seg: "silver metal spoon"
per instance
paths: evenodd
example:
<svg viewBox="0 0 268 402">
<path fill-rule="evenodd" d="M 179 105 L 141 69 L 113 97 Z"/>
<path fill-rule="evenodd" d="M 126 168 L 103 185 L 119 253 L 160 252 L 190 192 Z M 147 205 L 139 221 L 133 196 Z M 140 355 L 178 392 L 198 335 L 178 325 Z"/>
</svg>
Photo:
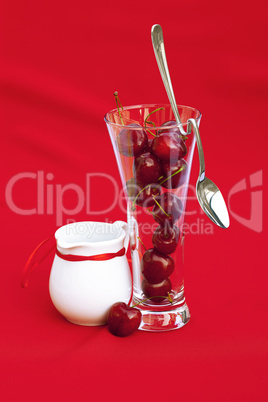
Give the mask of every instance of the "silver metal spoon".
<svg viewBox="0 0 268 402">
<path fill-rule="evenodd" d="M 205 177 L 205 166 L 203 149 L 198 126 L 195 119 L 188 119 L 187 123 L 187 132 L 190 133 L 192 125 L 196 137 L 200 166 L 199 175 L 196 186 L 196 193 L 200 206 L 210 219 L 217 225 L 222 228 L 228 228 L 230 223 L 228 211 L 225 202 L 221 193 L 217 186 L 209 179 Z M 157 24 L 152 27 L 151 33 L 153 46 L 156 58 L 162 79 L 171 105 L 177 124 L 182 125 L 178 110 L 169 73 L 164 44 L 162 28 Z M 180 128 L 183 135 L 187 134 L 181 125 Z"/>
</svg>

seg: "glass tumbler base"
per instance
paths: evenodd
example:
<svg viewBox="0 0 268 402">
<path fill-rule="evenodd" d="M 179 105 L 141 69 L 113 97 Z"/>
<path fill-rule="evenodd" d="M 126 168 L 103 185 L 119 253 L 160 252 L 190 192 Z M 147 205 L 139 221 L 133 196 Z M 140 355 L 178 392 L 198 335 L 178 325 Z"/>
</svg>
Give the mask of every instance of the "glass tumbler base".
<svg viewBox="0 0 268 402">
<path fill-rule="evenodd" d="M 190 319 L 190 312 L 188 307 L 186 303 L 176 308 L 175 305 L 172 310 L 162 311 L 154 311 L 146 309 L 146 306 L 138 306 L 142 314 L 142 318 L 141 323 L 139 327 L 139 330 L 155 332 L 161 332 L 173 330 L 178 329 L 182 327 L 187 324 Z"/>
</svg>

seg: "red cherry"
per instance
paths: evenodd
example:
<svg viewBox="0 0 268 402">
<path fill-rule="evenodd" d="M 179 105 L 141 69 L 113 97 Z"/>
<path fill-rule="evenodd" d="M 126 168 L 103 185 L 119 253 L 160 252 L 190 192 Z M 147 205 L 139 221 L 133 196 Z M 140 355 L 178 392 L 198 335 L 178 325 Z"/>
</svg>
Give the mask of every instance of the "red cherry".
<svg viewBox="0 0 268 402">
<path fill-rule="evenodd" d="M 172 193 L 167 192 L 162 194 L 156 202 L 160 205 L 155 205 L 152 211 L 152 214 L 156 222 L 158 222 L 162 227 L 168 224 L 172 225 L 179 219 L 183 212 L 183 203 L 179 197 Z"/>
<path fill-rule="evenodd" d="M 152 284 L 156 284 L 161 282 L 170 276 L 174 270 L 175 266 L 174 260 L 169 255 L 165 255 L 154 249 L 148 249 L 143 255 L 141 262 L 141 271 L 144 277 L 148 282 Z"/>
<path fill-rule="evenodd" d="M 155 199 L 157 200 L 159 198 L 161 191 L 161 187 L 160 185 L 155 183 L 151 184 L 147 184 L 145 187 L 143 184 L 136 183 L 135 178 L 133 177 L 127 181 L 126 184 L 126 188 L 128 196 L 133 203 L 146 208 L 153 206 L 155 203 Z"/>
<path fill-rule="evenodd" d="M 161 160 L 169 161 L 173 161 L 178 159 L 182 159 L 187 153 L 187 149 L 185 143 L 181 137 L 177 133 L 173 131 L 164 131 L 157 136 L 153 139 L 152 148 L 152 152 Z"/>
<path fill-rule="evenodd" d="M 155 203 L 155 198 L 157 201 L 159 197 L 161 192 L 161 188 L 162 187 L 157 184 L 149 184 L 144 187 L 141 192 L 137 193 L 139 194 L 136 200 L 136 204 L 140 206 L 146 207 L 146 208 L 154 205 Z M 140 188 L 140 187 L 141 186 L 137 187 Z"/>
<path fill-rule="evenodd" d="M 147 297 L 156 302 L 162 302 L 164 299 L 164 297 L 167 297 L 169 292 L 171 291 L 172 286 L 171 282 L 169 278 L 166 279 L 164 279 L 161 283 L 155 284 L 153 284 L 149 283 L 145 278 L 142 282 L 142 290 Z"/>
<path fill-rule="evenodd" d="M 152 242 L 155 248 L 156 249 L 161 253 L 166 254 L 170 254 L 174 252 L 175 252 L 178 242 L 180 234 L 180 232 L 179 228 L 175 225 L 171 227 L 170 225 L 163 226 L 165 227 L 158 226 L 155 231 L 152 237 Z"/>
<path fill-rule="evenodd" d="M 158 131 L 158 135 L 162 133 L 163 132 L 167 132 L 167 131 L 176 133 L 177 135 L 181 135 L 181 133 L 179 129 L 175 120 L 169 120 L 171 121 L 167 121 L 162 124 L 161 127 L 163 127 L 163 129 L 161 129 Z M 170 126 L 175 126 L 173 127 L 168 129 L 164 127 L 172 127 Z"/>
<path fill-rule="evenodd" d="M 178 160 L 174 162 L 166 161 L 162 161 L 161 165 L 164 177 L 165 178 L 161 181 L 161 185 L 166 188 L 169 189 L 173 188 L 177 188 L 184 184 L 186 182 L 188 173 L 188 166 L 185 160 L 183 159 L 178 159 Z M 164 181 L 164 179 L 167 179 L 167 180 Z"/>
<path fill-rule="evenodd" d="M 113 304 L 109 311 L 108 316 L 107 322 L 108 326 L 108 330 L 114 335 L 124 337 L 129 335 L 136 330 L 137 330 L 141 322 L 141 312 L 136 308 L 128 306 L 122 302 L 117 303 Z"/>
<path fill-rule="evenodd" d="M 133 177 L 127 181 L 125 185 L 126 186 L 125 188 L 127 192 L 127 194 L 130 200 L 133 201 L 137 194 L 137 185 L 134 177 Z"/>
<path fill-rule="evenodd" d="M 154 155 L 149 152 L 145 152 L 135 158 L 133 164 L 133 172 L 137 182 L 142 183 L 145 185 L 148 184 L 152 183 L 156 183 L 162 174 L 162 172 L 160 164 L 158 160 L 155 155 Z"/>
<path fill-rule="evenodd" d="M 126 128 L 122 129 L 116 138 L 116 144 L 118 149 L 120 153 L 126 156 L 134 156 L 142 152 L 145 147 L 146 147 L 148 142 L 148 138 L 146 132 L 142 130 L 140 125 L 136 124 L 131 124 Z M 135 127 L 140 129 L 135 130 Z M 130 126 L 134 129 L 129 128 Z"/>
<path fill-rule="evenodd" d="M 146 208 L 154 205 L 155 203 L 155 199 L 158 199 L 160 195 L 161 191 L 161 186 L 158 184 L 149 184 L 145 186 L 141 184 L 136 183 L 135 178 L 133 177 L 126 182 L 126 187 L 127 193 L 131 201 L 136 204 L 140 206 L 146 207 Z"/>
<path fill-rule="evenodd" d="M 141 153 L 149 152 L 152 153 L 152 145 L 153 139 L 149 139 L 148 137 L 148 141 L 146 147 L 143 149 Z"/>
</svg>

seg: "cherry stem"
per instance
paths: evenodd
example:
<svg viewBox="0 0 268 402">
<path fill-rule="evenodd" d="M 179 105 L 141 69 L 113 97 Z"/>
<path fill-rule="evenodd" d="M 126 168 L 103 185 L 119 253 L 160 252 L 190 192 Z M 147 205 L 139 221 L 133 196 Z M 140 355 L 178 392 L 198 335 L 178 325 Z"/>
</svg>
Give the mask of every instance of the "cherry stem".
<svg viewBox="0 0 268 402">
<path fill-rule="evenodd" d="M 123 107 L 120 101 L 118 96 L 118 92 L 116 91 L 115 90 L 114 94 L 117 108 L 118 112 L 122 125 L 124 125 L 124 124 L 120 110 L 120 106 L 122 111 L 123 111 Z"/>
<path fill-rule="evenodd" d="M 147 249 L 144 244 L 140 237 L 137 237 L 137 238 L 144 248 L 146 252 L 147 250 Z"/>
<path fill-rule="evenodd" d="M 167 292 L 167 296 L 154 296 L 147 298 L 146 299 L 139 302 L 132 306 L 130 307 L 134 308 L 139 305 L 147 301 L 155 298 L 159 298 L 168 299 L 171 305 L 173 302 L 173 300 L 169 292 Z"/>
<path fill-rule="evenodd" d="M 169 292 L 167 292 L 168 297 L 167 295 L 168 302 L 169 301 L 172 305 L 173 301 L 173 300 Z"/>
<path fill-rule="evenodd" d="M 187 167 L 183 166 L 180 169 L 171 175 L 160 182 L 159 185 L 160 186 L 166 181 L 170 179 L 170 178 L 174 176 L 185 169 Z M 161 210 L 167 217 L 170 217 L 170 213 L 169 215 L 162 207 L 159 203 L 154 196 L 152 196 L 154 200 L 157 205 Z M 151 210 L 150 212 L 153 214 L 153 213 Z"/>
<path fill-rule="evenodd" d="M 188 139 L 188 137 L 184 135 L 180 134 L 182 135 L 178 136 L 182 138 L 183 141 L 184 139 L 184 141 Z"/>
<path fill-rule="evenodd" d="M 151 130 L 147 129 L 146 124 L 146 120 L 145 122 L 145 127 L 150 134 L 155 137 L 158 135 L 156 133 L 156 136 Z M 147 121 L 148 124 L 152 124 L 155 128 L 155 123 L 151 121 Z M 157 133 L 157 129 L 156 132 Z"/>
<path fill-rule="evenodd" d="M 135 207 L 137 200 L 139 196 L 145 189 L 151 185 L 152 184 L 149 184 L 147 185 L 143 188 L 142 188 L 134 199 L 133 203 L 132 204 L 131 210 L 134 211 L 135 211 Z"/>
<path fill-rule="evenodd" d="M 177 174 L 186 169 L 186 167 L 184 164 L 182 167 L 171 175 L 160 182 L 159 185 L 160 186 L 165 182 Z"/>
<path fill-rule="evenodd" d="M 147 211 L 153 216 L 157 216 L 157 214 L 156 214 L 148 208 L 147 207 Z M 163 219 L 160 217 L 157 218 L 162 221 L 163 224 L 165 222 L 164 219 Z"/>
<path fill-rule="evenodd" d="M 154 113 L 161 110 L 166 110 L 162 107 L 156 109 L 155 110 L 148 114 L 144 121 L 145 127 L 146 129 L 146 124 L 152 124 L 155 128 L 155 123 L 151 121 L 148 121 L 148 118 Z M 157 134 L 157 129 L 156 131 L 156 135 L 152 133 L 148 128 L 147 131 L 155 137 Z"/>
<path fill-rule="evenodd" d="M 152 196 L 154 200 L 157 205 L 161 210 L 167 217 L 170 217 L 170 213 L 169 215 L 162 207 L 159 203 L 154 196 Z"/>
</svg>

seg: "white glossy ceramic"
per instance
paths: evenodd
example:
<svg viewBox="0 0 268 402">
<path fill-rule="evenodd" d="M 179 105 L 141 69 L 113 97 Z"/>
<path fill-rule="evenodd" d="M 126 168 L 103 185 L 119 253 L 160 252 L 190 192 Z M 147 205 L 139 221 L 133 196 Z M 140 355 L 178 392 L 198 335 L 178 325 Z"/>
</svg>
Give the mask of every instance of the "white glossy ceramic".
<svg viewBox="0 0 268 402">
<path fill-rule="evenodd" d="M 49 290 L 52 301 L 57 310 L 69 321 L 76 324 L 88 326 L 102 325 L 106 323 L 108 311 L 113 303 L 121 301 L 128 303 L 131 295 L 132 285 L 130 270 L 126 254 L 102 261 L 67 261 L 55 254 L 49 281 Z M 61 254 L 79 256 L 93 256 L 108 253 L 116 253 L 124 247 L 127 252 L 129 240 L 127 224 L 121 221 L 117 221 L 112 224 L 101 222 L 78 222 L 63 226 L 56 231 L 55 236 L 58 250 Z"/>
</svg>

